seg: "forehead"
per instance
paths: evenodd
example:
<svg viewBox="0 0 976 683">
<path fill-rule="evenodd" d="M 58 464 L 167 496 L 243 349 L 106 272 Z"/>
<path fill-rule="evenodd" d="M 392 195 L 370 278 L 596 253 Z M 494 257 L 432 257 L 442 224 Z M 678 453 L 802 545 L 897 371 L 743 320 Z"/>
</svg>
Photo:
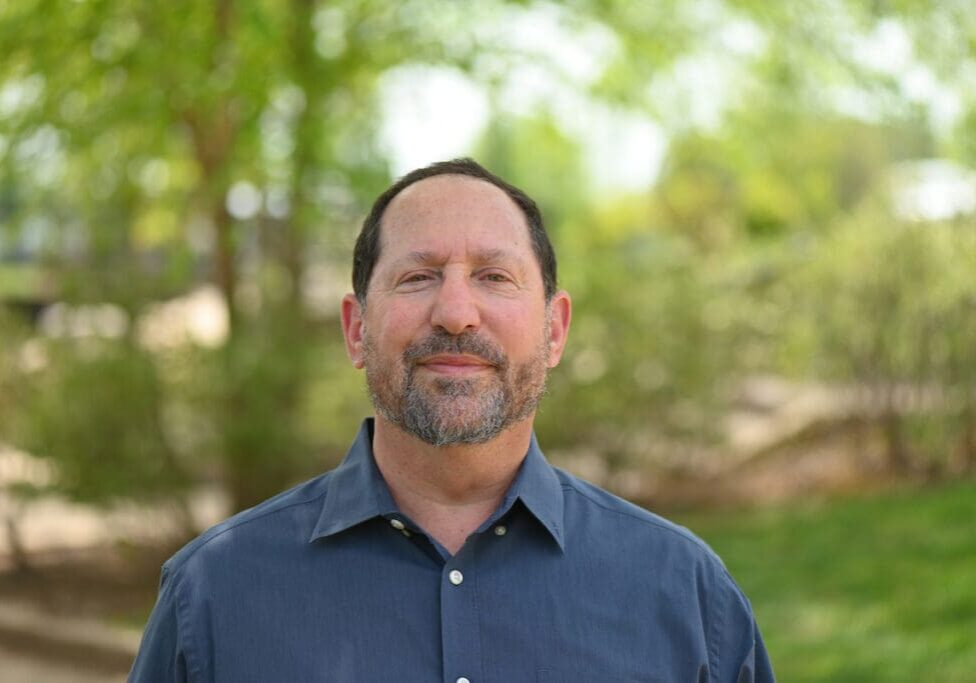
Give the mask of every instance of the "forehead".
<svg viewBox="0 0 976 683">
<path fill-rule="evenodd" d="M 532 252 L 527 222 L 522 211 L 504 191 L 488 182 L 471 177 L 455 175 L 440 175 L 419 181 L 406 188 L 394 198 L 383 214 L 380 235 L 380 258 L 411 250 L 449 250 L 461 246 L 482 251 L 503 249 L 518 252 Z"/>
</svg>

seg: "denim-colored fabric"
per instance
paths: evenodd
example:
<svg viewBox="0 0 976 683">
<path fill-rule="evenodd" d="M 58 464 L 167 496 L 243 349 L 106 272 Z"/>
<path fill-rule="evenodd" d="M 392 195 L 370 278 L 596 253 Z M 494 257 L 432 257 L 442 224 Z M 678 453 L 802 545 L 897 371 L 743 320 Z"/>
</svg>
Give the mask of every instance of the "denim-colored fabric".
<svg viewBox="0 0 976 683">
<path fill-rule="evenodd" d="M 547 464 L 534 438 L 517 477 L 501 506 L 453 557 L 398 510 L 374 462 L 371 449 L 372 422 L 367 420 L 340 467 L 221 523 L 187 545 L 164 564 L 159 595 L 129 681 L 310 682 L 413 682 L 476 683 L 657 681 L 679 683 L 773 681 L 772 671 L 749 605 L 717 557 L 690 532 Z"/>
</svg>

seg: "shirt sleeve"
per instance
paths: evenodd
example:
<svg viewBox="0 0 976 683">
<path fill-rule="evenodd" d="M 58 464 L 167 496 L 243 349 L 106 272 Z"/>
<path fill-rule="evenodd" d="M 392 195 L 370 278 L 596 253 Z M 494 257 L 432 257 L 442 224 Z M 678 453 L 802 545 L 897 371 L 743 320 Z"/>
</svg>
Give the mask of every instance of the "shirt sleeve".
<svg viewBox="0 0 976 683">
<path fill-rule="evenodd" d="M 775 680 L 770 660 L 757 625 L 754 630 L 755 645 L 754 656 L 754 669 L 753 680 L 757 683 L 774 683 Z"/>
<path fill-rule="evenodd" d="M 726 573 L 727 582 L 724 614 L 719 620 L 719 662 L 712 679 L 716 683 L 776 683 L 769 657 L 749 602 L 730 577 Z"/>
<path fill-rule="evenodd" d="M 164 564 L 161 576 L 158 598 L 143 634 L 139 650 L 128 678 L 129 683 L 187 683 L 189 679 L 179 626 L 176 583 Z"/>
</svg>

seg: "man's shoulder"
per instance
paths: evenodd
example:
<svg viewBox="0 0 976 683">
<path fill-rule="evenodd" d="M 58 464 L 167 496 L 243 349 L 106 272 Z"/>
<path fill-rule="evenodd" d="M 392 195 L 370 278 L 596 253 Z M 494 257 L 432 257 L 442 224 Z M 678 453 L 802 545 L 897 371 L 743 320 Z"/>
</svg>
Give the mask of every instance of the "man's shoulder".
<svg viewBox="0 0 976 683">
<path fill-rule="evenodd" d="M 307 541 L 329 487 L 334 469 L 271 497 L 251 508 L 242 511 L 214 525 L 186 544 L 164 563 L 164 574 L 174 575 L 182 573 L 188 565 L 206 563 L 214 561 L 233 561 L 235 554 L 245 554 L 264 544 L 275 542 Z"/>
<path fill-rule="evenodd" d="M 619 547 L 629 543 L 636 552 L 650 544 L 657 548 L 664 547 L 680 550 L 682 554 L 724 567 L 720 559 L 704 541 L 688 529 L 646 509 L 624 499 L 594 484 L 579 478 L 559 468 L 554 468 L 561 482 L 567 507 L 566 514 L 579 517 L 574 523 L 591 529 Z M 573 524 L 574 520 L 568 519 L 566 524 Z"/>
</svg>

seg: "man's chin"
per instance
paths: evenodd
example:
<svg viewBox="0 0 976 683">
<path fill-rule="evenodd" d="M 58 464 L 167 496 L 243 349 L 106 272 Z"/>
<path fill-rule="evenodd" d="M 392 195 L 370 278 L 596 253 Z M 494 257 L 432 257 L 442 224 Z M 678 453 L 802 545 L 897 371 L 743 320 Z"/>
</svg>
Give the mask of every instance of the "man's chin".
<svg viewBox="0 0 976 683">
<path fill-rule="evenodd" d="M 456 425 L 448 426 L 444 425 L 441 429 L 423 431 L 414 434 L 430 445 L 441 447 L 478 445 L 489 442 L 499 434 L 501 430 L 497 429 L 486 430 L 483 425 Z"/>
<path fill-rule="evenodd" d="M 443 431 L 460 432 L 475 431 L 482 428 L 487 423 L 495 421 L 494 416 L 487 414 L 482 403 L 463 397 L 448 399 L 451 404 L 443 409 L 432 411 L 431 423 L 438 425 Z"/>
<path fill-rule="evenodd" d="M 489 388 L 498 383 L 494 378 L 485 376 L 465 377 L 438 376 L 431 379 L 426 388 L 430 400 L 447 399 L 452 401 L 468 399 L 477 400 L 482 397 Z"/>
<path fill-rule="evenodd" d="M 501 431 L 503 418 L 492 410 L 486 410 L 485 403 L 474 398 L 460 397 L 456 398 L 442 398 L 438 401 L 428 403 L 425 409 L 417 413 L 406 413 L 401 426 L 426 442 L 437 446 L 483 443 L 492 439 Z"/>
</svg>

